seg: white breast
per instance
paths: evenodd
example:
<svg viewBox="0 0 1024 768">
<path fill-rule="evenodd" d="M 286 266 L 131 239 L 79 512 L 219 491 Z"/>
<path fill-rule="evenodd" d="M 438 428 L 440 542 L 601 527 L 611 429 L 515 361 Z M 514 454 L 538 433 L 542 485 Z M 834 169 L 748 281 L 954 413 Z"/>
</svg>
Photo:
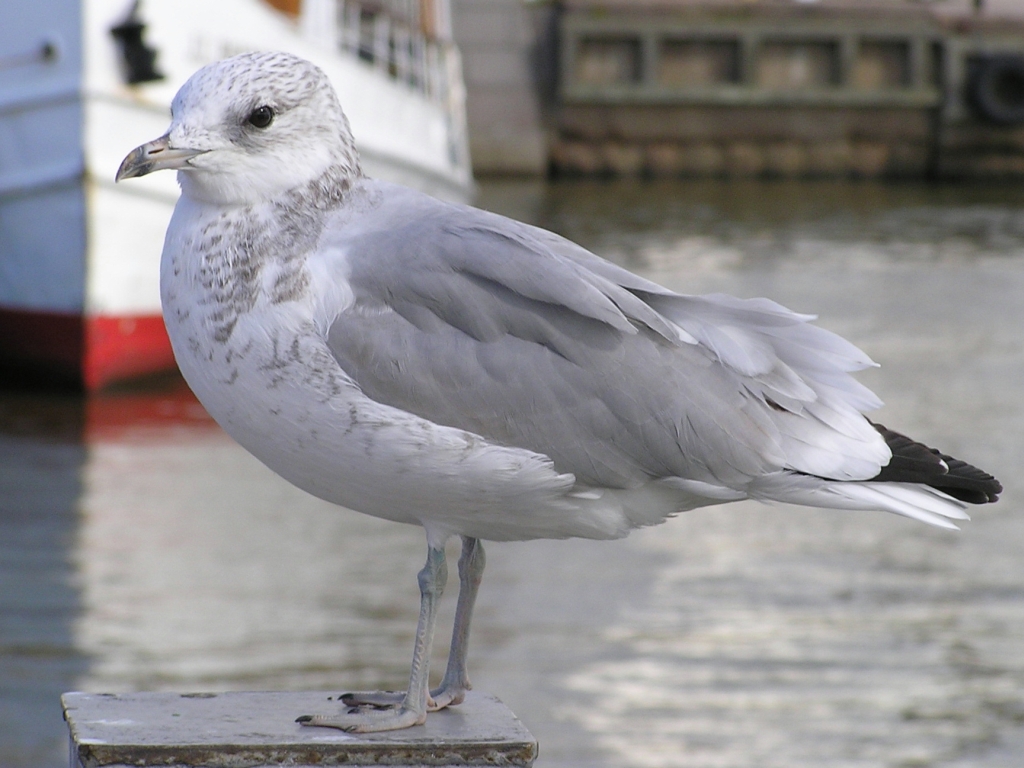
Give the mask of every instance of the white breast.
<svg viewBox="0 0 1024 768">
<path fill-rule="evenodd" d="M 362 512 L 395 521 L 422 524 L 434 539 L 457 533 L 496 540 L 577 536 L 604 538 L 623 536 L 632 526 L 615 494 L 574 494 L 574 477 L 557 472 L 547 457 L 526 450 L 490 444 L 478 435 L 439 425 L 367 398 L 335 361 L 324 342 L 331 310 L 352 301 L 342 262 L 316 262 L 310 282 L 322 288 L 296 300 L 274 303 L 270 297 L 274 274 L 268 269 L 254 305 L 236 318 L 227 339 L 217 336 L 225 309 L 200 277 L 195 243 L 177 234 L 189 213 L 191 231 L 201 231 L 211 214 L 186 207 L 169 232 L 162 265 L 161 288 L 168 331 L 182 374 L 209 413 L 229 434 L 275 472 L 314 495 Z"/>
</svg>

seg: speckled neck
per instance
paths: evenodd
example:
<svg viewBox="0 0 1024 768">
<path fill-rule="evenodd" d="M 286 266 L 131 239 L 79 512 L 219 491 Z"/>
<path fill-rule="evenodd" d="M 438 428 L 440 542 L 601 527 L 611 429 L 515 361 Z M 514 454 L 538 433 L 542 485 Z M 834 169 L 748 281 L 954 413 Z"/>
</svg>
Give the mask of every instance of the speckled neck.
<svg viewBox="0 0 1024 768">
<path fill-rule="evenodd" d="M 194 280 L 200 290 L 214 342 L 227 343 L 239 317 L 253 308 L 262 295 L 268 301 L 274 304 L 301 299 L 308 288 L 309 277 L 304 267 L 306 255 L 315 248 L 330 212 L 342 205 L 353 185 L 349 168 L 333 168 L 302 187 L 291 191 L 277 200 L 225 209 L 201 227 L 196 237 L 185 243 L 185 254 L 174 257 L 192 260 Z"/>
</svg>

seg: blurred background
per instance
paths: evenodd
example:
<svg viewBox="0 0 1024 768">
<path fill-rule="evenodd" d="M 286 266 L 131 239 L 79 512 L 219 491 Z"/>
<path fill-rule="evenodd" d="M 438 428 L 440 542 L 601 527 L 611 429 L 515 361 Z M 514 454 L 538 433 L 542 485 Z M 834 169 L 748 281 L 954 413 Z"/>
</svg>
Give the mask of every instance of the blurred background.
<svg viewBox="0 0 1024 768">
<path fill-rule="evenodd" d="M 491 545 L 472 638 L 471 671 L 475 686 L 502 698 L 540 739 L 539 768 L 816 766 L 1014 768 L 1024 759 L 1024 525 L 1020 508 L 1024 437 L 1024 7 L 1014 0 L 909 2 L 647 1 L 394 0 L 390 2 L 199 0 L 7 0 L 0 19 L 0 768 L 66 765 L 66 736 L 58 698 L 62 691 L 365 689 L 404 685 L 417 613 L 423 532 L 331 507 L 285 484 L 223 435 L 177 376 L 159 316 L 156 264 L 177 190 L 170 174 L 113 187 L 120 157 L 166 129 L 169 99 L 191 72 L 208 61 L 253 48 L 287 48 L 318 62 L 333 77 L 369 172 L 544 226 L 677 291 L 772 297 L 857 343 L 883 366 L 861 377 L 887 403 L 876 419 L 995 473 L 1007 489 L 955 534 L 879 513 L 838 513 L 745 503 L 696 511 L 618 542 L 543 542 Z M 454 595 L 440 618 L 435 669 L 443 668 Z"/>
</svg>

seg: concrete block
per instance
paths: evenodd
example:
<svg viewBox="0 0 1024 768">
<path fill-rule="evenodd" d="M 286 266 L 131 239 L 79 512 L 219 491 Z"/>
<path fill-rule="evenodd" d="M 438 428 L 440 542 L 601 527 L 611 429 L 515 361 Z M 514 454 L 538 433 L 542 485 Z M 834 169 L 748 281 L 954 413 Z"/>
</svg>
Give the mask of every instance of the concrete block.
<svg viewBox="0 0 1024 768">
<path fill-rule="evenodd" d="M 881 176 L 886 172 L 889 164 L 890 150 L 889 145 L 879 142 L 853 142 L 851 146 L 851 155 L 850 159 L 851 169 L 856 176 L 867 178 L 873 178 Z"/>
<path fill-rule="evenodd" d="M 572 141 L 560 140 L 552 143 L 551 150 L 551 161 L 558 170 L 565 173 L 590 175 L 600 173 L 605 170 L 604 160 L 594 144 L 583 141 Z"/>
<path fill-rule="evenodd" d="M 1019 177 L 1024 171 L 1024 156 L 1014 155 L 991 153 L 976 156 L 973 161 L 970 175 L 977 178 L 1008 178 Z"/>
<path fill-rule="evenodd" d="M 683 169 L 682 165 L 681 148 L 678 144 L 670 142 L 650 144 L 646 150 L 646 166 L 649 172 L 656 176 L 671 176 L 678 175 Z"/>
<path fill-rule="evenodd" d="M 887 174 L 902 177 L 917 177 L 922 175 L 927 171 L 929 156 L 928 147 L 923 144 L 903 142 L 892 145 L 890 152 Z"/>
<path fill-rule="evenodd" d="M 767 144 L 765 148 L 765 171 L 771 175 L 789 178 L 798 177 L 806 173 L 807 163 L 807 153 L 805 148 L 800 142 L 792 141 L 781 141 Z"/>
<path fill-rule="evenodd" d="M 680 162 L 681 170 L 688 175 L 703 176 L 713 176 L 721 174 L 725 168 L 725 152 L 718 146 L 707 141 L 685 145 L 680 154 Z"/>
<path fill-rule="evenodd" d="M 644 167 L 644 152 L 641 146 L 616 142 L 607 142 L 602 148 L 606 166 L 612 173 L 622 176 L 632 176 L 640 174 Z"/>
<path fill-rule="evenodd" d="M 813 175 L 828 176 L 846 175 L 851 169 L 851 150 L 850 143 L 846 141 L 824 141 L 810 144 L 809 152 L 808 172 Z"/>
<path fill-rule="evenodd" d="M 527 729 L 497 698 L 472 691 L 462 705 L 429 715 L 426 724 L 399 731 L 370 734 L 349 734 L 335 729 L 304 727 L 294 722 L 297 715 L 330 712 L 344 706 L 326 692 L 238 693 L 210 694 L 144 693 L 124 694 L 65 693 L 62 700 L 70 734 L 70 768 L 165 766 L 176 768 L 238 768 L 344 766 L 531 766 L 537 754 L 537 743 Z"/>
<path fill-rule="evenodd" d="M 559 132 L 562 137 L 570 140 L 581 139 L 596 141 L 601 141 L 614 132 L 608 122 L 610 110 L 602 105 L 570 105 L 561 109 L 559 116 Z"/>
<path fill-rule="evenodd" d="M 759 146 L 751 142 L 735 142 L 728 145 L 726 155 L 726 169 L 729 175 L 740 178 L 759 176 L 765 169 L 765 154 Z"/>
</svg>

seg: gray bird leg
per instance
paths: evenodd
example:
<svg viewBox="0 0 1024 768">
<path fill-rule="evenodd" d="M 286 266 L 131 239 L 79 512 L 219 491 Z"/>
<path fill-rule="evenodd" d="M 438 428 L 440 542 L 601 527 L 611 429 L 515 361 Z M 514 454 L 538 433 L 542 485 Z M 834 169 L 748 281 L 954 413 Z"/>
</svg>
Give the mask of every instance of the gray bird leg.
<svg viewBox="0 0 1024 768">
<path fill-rule="evenodd" d="M 460 704 L 464 699 L 466 691 L 472 689 L 467 672 L 468 645 L 471 617 L 485 565 L 485 557 L 482 542 L 477 538 L 462 537 L 462 551 L 459 562 L 460 587 L 446 672 L 439 688 L 431 692 L 433 703 L 431 711 L 450 705 Z"/>
<path fill-rule="evenodd" d="M 427 711 L 435 711 L 463 702 L 466 692 L 472 688 L 467 671 L 468 645 L 471 617 L 485 565 L 485 557 L 482 542 L 478 539 L 463 537 L 462 551 L 459 562 L 460 587 L 446 672 L 440 686 L 431 691 L 427 703 Z M 405 700 L 402 692 L 362 692 L 342 694 L 342 702 L 349 706 L 397 707 Z"/>
<path fill-rule="evenodd" d="M 447 567 L 444 548 L 429 547 L 426 564 L 418 576 L 421 595 L 421 606 L 416 635 L 409 685 L 400 705 L 395 708 L 379 709 L 364 709 L 357 705 L 343 714 L 330 716 L 310 715 L 300 716 L 296 721 L 304 725 L 331 727 L 351 732 L 370 732 L 396 730 L 424 723 L 427 714 L 429 674 L 429 659 L 436 619 L 436 609 L 447 580 Z M 381 706 L 372 702 L 364 702 L 374 707 Z"/>
</svg>

